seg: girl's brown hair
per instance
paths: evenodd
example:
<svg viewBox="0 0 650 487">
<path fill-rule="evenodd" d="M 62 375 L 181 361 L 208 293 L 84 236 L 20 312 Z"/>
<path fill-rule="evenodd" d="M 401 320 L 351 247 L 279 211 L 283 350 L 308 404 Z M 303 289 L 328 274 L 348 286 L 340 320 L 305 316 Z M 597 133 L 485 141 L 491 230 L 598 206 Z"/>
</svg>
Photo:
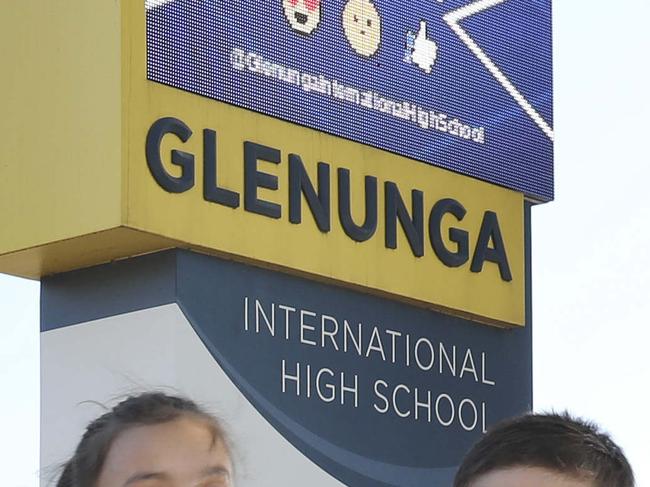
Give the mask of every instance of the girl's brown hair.
<svg viewBox="0 0 650 487">
<path fill-rule="evenodd" d="M 155 392 L 128 397 L 109 411 L 96 419 L 89 424 L 78 445 L 73 456 L 66 463 L 55 487 L 94 487 L 100 474 L 111 446 L 117 436 L 131 427 L 143 425 L 153 425 L 172 421 L 182 416 L 195 417 L 205 422 L 212 432 L 214 442 L 221 441 L 228 447 L 228 441 L 218 420 L 203 410 L 195 403 L 188 399 Z"/>
</svg>

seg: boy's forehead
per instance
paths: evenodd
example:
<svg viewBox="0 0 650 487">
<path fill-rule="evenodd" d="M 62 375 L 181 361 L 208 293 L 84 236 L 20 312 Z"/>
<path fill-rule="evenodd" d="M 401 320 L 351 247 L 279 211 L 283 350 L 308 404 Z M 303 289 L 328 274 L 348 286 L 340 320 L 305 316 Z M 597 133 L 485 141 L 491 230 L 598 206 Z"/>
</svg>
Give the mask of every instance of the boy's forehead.
<svg viewBox="0 0 650 487">
<path fill-rule="evenodd" d="M 470 483 L 469 487 L 595 487 L 594 482 L 587 478 L 579 478 L 572 474 L 565 474 L 548 469 L 539 467 L 517 466 L 490 471 L 478 477 L 477 479 Z"/>
</svg>

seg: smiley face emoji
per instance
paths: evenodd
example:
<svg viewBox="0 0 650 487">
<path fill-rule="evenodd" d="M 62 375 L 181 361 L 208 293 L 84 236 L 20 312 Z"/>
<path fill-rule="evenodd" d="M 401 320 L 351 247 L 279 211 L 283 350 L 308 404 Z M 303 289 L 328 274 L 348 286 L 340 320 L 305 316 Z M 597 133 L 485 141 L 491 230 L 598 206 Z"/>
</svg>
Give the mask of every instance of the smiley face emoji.
<svg viewBox="0 0 650 487">
<path fill-rule="evenodd" d="M 353 49 L 362 56 L 369 57 L 376 53 L 381 43 L 381 20 L 377 9 L 371 0 L 349 0 L 344 9 L 342 21 L 346 38 Z"/>
<path fill-rule="evenodd" d="M 283 7 L 285 16 L 292 29 L 302 34 L 310 35 L 318 26 L 321 18 L 321 0 L 283 0 Z"/>
</svg>

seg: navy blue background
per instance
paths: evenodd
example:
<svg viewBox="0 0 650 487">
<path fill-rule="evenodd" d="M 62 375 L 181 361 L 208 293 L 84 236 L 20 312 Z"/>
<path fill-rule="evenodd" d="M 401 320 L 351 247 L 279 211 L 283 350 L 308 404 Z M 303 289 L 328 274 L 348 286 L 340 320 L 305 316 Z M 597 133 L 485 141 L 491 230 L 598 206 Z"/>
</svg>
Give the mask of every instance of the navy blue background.
<svg viewBox="0 0 650 487">
<path fill-rule="evenodd" d="M 355 53 L 347 43 L 341 23 L 341 14 L 346 0 L 324 0 L 320 25 L 309 37 L 293 31 L 284 16 L 281 0 L 264 1 L 175 0 L 147 12 L 148 74 L 149 79 L 394 152 L 521 191 L 535 199 L 545 201 L 553 198 L 553 143 L 487 70 L 443 20 L 443 15 L 472 2 L 467 0 L 446 0 L 442 3 L 431 0 L 373 0 L 382 19 L 382 44 L 374 57 L 365 58 Z M 463 21 L 460 24 L 551 126 L 553 122 L 552 95 L 551 0 L 508 0 Z M 234 48 L 256 52 L 268 60 L 312 74 L 321 74 L 359 89 L 371 89 L 396 101 L 411 101 L 425 108 L 445 113 L 473 126 L 485 126 L 487 143 L 479 144 L 430 129 L 425 130 L 413 123 L 316 93 L 305 93 L 302 88 L 246 71 L 237 71 L 231 66 L 230 55 Z M 428 36 L 438 44 L 438 58 L 431 75 L 403 61 L 407 31 L 417 31 L 420 19 L 428 21 Z"/>
<path fill-rule="evenodd" d="M 400 383 L 432 392 L 433 402 L 439 393 L 449 394 L 457 404 L 464 398 L 471 398 L 480 409 L 480 401 L 486 401 L 488 424 L 532 409 L 529 330 L 503 330 L 475 324 L 462 319 L 384 299 L 196 254 L 178 253 L 178 303 L 211 353 L 249 401 L 291 442 L 331 474 L 349 486 L 364 487 L 391 485 L 410 487 L 446 484 L 466 451 L 480 437 L 480 427 L 469 433 L 456 422 L 447 428 L 424 419 L 400 418 L 394 413 L 380 414 L 373 409 L 374 400 L 373 383 L 379 378 L 394 386 Z M 268 314 L 270 301 L 337 317 L 341 327 L 343 317 L 352 324 L 363 323 L 365 344 L 374 325 L 412 335 L 413 339 L 427 337 L 435 344 L 442 340 L 449 351 L 456 344 L 460 358 L 469 346 L 480 368 L 480 352 L 487 352 L 487 377 L 496 381 L 496 386 L 476 383 L 470 373 L 461 378 L 405 366 L 403 356 L 398 353 L 397 364 L 382 361 L 376 353 L 367 358 L 326 348 L 300 345 L 296 338 L 295 315 L 292 341 L 283 340 L 281 310 L 276 310 L 276 337 L 244 330 L 244 296 L 261 299 Z M 349 385 L 355 373 L 359 376 L 359 407 L 343 406 L 339 402 L 327 403 L 304 395 L 304 377 L 301 396 L 296 396 L 294 386 L 290 385 L 286 394 L 281 391 L 281 365 L 283 358 L 292 372 L 297 362 L 316 371 L 323 366 L 346 374 Z M 409 407 L 407 402 L 400 402 L 400 409 Z"/>
</svg>

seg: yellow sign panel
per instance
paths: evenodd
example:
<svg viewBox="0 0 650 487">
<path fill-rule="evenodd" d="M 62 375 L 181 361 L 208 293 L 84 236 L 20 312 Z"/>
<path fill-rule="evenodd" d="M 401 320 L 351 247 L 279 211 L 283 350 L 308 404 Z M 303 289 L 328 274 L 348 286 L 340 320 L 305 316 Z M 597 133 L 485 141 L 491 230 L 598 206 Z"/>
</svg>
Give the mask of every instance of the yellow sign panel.
<svg viewBox="0 0 650 487">
<path fill-rule="evenodd" d="M 40 186 L 13 190 L 10 198 L 0 196 L 14 213 L 32 203 L 40 210 L 31 212 L 29 221 L 15 214 L 10 219 L 12 235 L 0 234 L 0 271 L 33 277 L 172 246 L 185 246 L 451 311 L 484 322 L 505 325 L 524 325 L 524 202 L 521 194 L 417 162 L 376 149 L 167 87 L 146 80 L 145 13 L 141 2 L 124 2 L 120 7 L 121 44 L 102 40 L 99 48 L 121 59 L 121 85 L 108 87 L 109 102 L 96 102 L 99 112 L 70 132 L 58 132 L 60 150 L 51 151 L 50 167 L 58 189 L 47 188 L 42 167 L 32 161 L 42 148 L 21 146 L 0 153 L 2 163 L 23 152 L 28 160 L 21 168 L 12 162 L 8 174 L 15 180 L 36 180 Z M 80 83 L 92 83 L 92 77 L 70 58 L 68 69 L 77 74 Z M 116 97 L 122 112 L 117 120 L 112 111 Z M 47 113 L 62 101 L 53 100 L 41 109 Z M 73 124 L 76 114 L 73 109 L 67 118 L 63 123 Z M 115 10 L 105 14 L 115 20 Z M 96 152 L 85 149 L 100 144 Z M 3 195 L 7 184 L 0 182 Z"/>
</svg>

